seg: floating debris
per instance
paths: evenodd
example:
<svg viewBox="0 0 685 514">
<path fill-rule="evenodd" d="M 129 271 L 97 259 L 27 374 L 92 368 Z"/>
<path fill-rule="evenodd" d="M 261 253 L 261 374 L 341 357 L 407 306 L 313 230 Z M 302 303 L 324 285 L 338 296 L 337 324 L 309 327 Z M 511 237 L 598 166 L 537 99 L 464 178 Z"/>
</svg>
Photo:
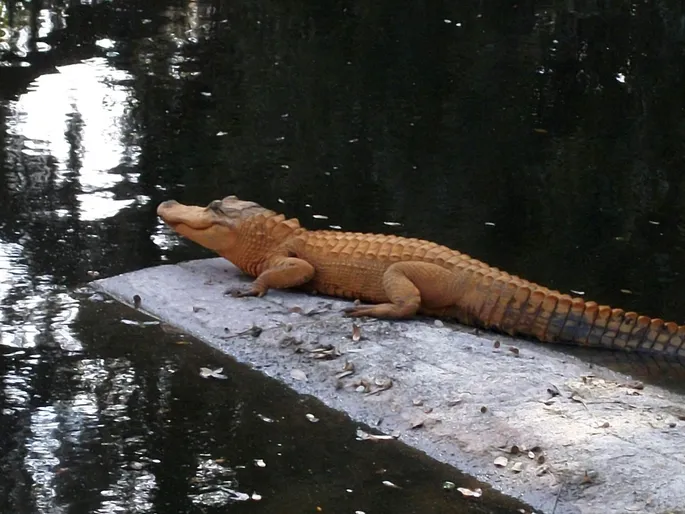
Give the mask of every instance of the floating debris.
<svg viewBox="0 0 685 514">
<path fill-rule="evenodd" d="M 581 296 L 585 294 L 585 292 L 583 291 L 575 290 L 571 289 L 570 292 L 577 295 Z"/>
<path fill-rule="evenodd" d="M 228 377 L 222 373 L 223 371 L 223 367 L 218 368 L 213 370 L 205 367 L 200 367 L 200 376 L 203 378 L 227 379 Z"/>
<path fill-rule="evenodd" d="M 382 483 L 384 486 L 396 489 L 401 489 L 401 487 L 397 485 L 390 481 L 385 480 Z"/>
<path fill-rule="evenodd" d="M 328 216 L 319 214 L 313 214 L 312 217 L 316 219 L 327 220 L 328 218 Z"/>
<path fill-rule="evenodd" d="M 216 133 L 216 136 L 220 136 L 219 137 L 227 135 L 229 133 L 222 131 L 220 131 Z"/>
<path fill-rule="evenodd" d="M 306 416 L 307 420 L 311 422 L 312 423 L 316 423 L 320 420 L 312 414 L 307 412 Z"/>
<path fill-rule="evenodd" d="M 397 436 L 392 435 L 378 434 L 372 434 L 365 431 L 361 429 L 357 429 L 356 436 L 357 440 L 381 441 L 392 440 L 397 439 Z"/>
<path fill-rule="evenodd" d="M 469 497 L 473 497 L 477 498 L 482 496 L 482 489 L 478 488 L 477 488 L 473 490 L 466 488 L 465 488 L 460 487 L 456 489 L 464 496 Z"/>
<path fill-rule="evenodd" d="M 388 221 L 384 221 L 383 224 L 387 226 L 400 226 L 403 225 L 399 222 Z"/>
<path fill-rule="evenodd" d="M 264 468 L 266 467 L 266 464 L 264 460 L 262 459 L 256 459 L 255 458 L 254 463 L 257 467 Z"/>
<path fill-rule="evenodd" d="M 497 225 L 493 222 L 485 222 L 484 225 L 489 226 L 495 226 Z"/>
</svg>

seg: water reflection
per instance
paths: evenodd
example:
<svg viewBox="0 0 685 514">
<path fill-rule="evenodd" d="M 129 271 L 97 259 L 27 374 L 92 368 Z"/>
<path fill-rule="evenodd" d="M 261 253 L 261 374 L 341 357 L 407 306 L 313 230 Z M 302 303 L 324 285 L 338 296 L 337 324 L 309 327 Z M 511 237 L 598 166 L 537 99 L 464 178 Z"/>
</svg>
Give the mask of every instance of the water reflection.
<svg viewBox="0 0 685 514">
<path fill-rule="evenodd" d="M 113 67 L 103 58 L 93 58 L 77 64 L 58 67 L 56 73 L 42 75 L 35 80 L 18 100 L 10 103 L 7 121 L 8 140 L 7 149 L 10 156 L 15 155 L 16 161 L 9 161 L 9 169 L 21 170 L 23 155 L 47 163 L 45 167 L 31 167 L 15 179 L 10 172 L 8 179 L 17 185 L 22 184 L 39 190 L 48 186 L 59 190 L 67 182 L 71 182 L 70 187 L 77 191 L 78 215 L 82 221 L 91 221 L 113 216 L 120 210 L 134 203 L 134 199 L 116 199 L 111 190 L 122 181 L 137 182 L 138 174 L 134 172 L 120 173 L 117 167 L 121 165 L 131 168 L 136 166 L 140 151 L 128 117 L 133 106 L 130 89 L 123 84 L 131 78 L 129 74 Z M 24 188 L 16 188 L 17 194 Z"/>
</svg>

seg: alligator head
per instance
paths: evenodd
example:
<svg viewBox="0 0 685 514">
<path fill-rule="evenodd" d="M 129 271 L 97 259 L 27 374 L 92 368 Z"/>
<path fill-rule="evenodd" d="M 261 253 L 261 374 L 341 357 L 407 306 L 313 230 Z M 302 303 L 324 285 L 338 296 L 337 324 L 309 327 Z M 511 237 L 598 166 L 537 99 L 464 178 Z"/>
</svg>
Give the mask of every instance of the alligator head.
<svg viewBox="0 0 685 514">
<path fill-rule="evenodd" d="M 205 207 L 182 204 L 174 200 L 169 200 L 161 203 L 156 210 L 161 219 L 177 232 L 187 238 L 207 248 L 225 256 L 235 246 L 238 235 L 237 227 L 245 220 L 261 214 L 268 218 L 276 214 L 254 202 L 240 200 L 235 196 L 228 196 L 221 200 L 214 200 Z"/>
</svg>

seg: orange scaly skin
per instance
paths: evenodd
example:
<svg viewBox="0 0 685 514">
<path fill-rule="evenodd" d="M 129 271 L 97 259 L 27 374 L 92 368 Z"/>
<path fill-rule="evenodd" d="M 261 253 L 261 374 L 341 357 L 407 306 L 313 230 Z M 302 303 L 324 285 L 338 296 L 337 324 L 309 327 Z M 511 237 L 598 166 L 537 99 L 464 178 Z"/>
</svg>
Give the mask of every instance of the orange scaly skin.
<svg viewBox="0 0 685 514">
<path fill-rule="evenodd" d="M 299 287 L 329 295 L 365 301 L 376 305 L 356 306 L 345 311 L 349 316 L 368 316 L 380 318 L 408 318 L 418 313 L 434 316 L 455 318 L 462 323 L 496 329 L 509 334 L 531 336 L 545 342 L 557 342 L 685 356 L 685 326 L 624 311 L 560 293 L 508 274 L 459 252 L 432 242 L 395 236 L 331 231 L 311 231 L 301 228 L 297 219 L 288 219 L 255 203 L 229 196 L 203 207 L 181 205 L 173 200 L 161 203 L 157 211 L 164 221 L 182 235 L 230 260 L 244 272 L 256 278 L 249 290 L 239 296 L 262 296 L 271 288 Z"/>
</svg>

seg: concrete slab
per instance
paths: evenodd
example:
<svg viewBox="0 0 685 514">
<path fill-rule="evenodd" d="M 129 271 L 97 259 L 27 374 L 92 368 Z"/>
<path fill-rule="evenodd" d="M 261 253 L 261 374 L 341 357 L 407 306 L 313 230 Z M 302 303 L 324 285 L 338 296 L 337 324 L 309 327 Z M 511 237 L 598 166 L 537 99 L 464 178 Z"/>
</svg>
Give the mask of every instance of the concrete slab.
<svg viewBox="0 0 685 514">
<path fill-rule="evenodd" d="M 429 320 L 394 322 L 372 320 L 360 321 L 361 340 L 353 341 L 353 321 L 339 314 L 350 303 L 288 291 L 270 291 L 266 297 L 236 299 L 223 294 L 227 289 L 245 286 L 250 281 L 227 261 L 217 258 L 146 269 L 94 282 L 92 286 L 132 306 L 134 294 L 141 297 L 140 308 L 279 380 L 301 393 L 313 395 L 331 407 L 348 413 L 352 418 L 392 435 L 441 461 L 453 465 L 547 513 L 672 512 L 685 510 L 685 400 L 677 394 L 655 386 L 634 384 L 629 377 L 584 362 L 545 345 Z"/>
</svg>

